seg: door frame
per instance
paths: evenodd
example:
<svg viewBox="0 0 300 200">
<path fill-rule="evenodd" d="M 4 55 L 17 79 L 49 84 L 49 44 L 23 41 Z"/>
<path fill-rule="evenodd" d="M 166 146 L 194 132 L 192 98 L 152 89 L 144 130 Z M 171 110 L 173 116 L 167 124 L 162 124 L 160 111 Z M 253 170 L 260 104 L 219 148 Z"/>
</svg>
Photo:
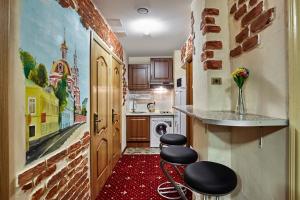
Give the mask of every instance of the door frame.
<svg viewBox="0 0 300 200">
<path fill-rule="evenodd" d="M 13 167 L 10 165 L 9 146 L 11 140 L 10 138 L 11 134 L 9 134 L 10 129 L 9 124 L 9 88 L 8 88 L 10 81 L 9 77 L 10 77 L 9 65 L 10 63 L 10 56 L 9 52 L 11 28 L 10 25 L 11 20 L 10 15 L 11 3 L 9 0 L 5 0 L 0 2 L 0 26 L 3 28 L 0 32 L 0 66 L 2 73 L 0 73 L 0 108 L 1 112 L 0 119 L 0 142 L 1 140 L 0 149 L 0 163 L 5 163 L 5 165 L 0 165 L 0 199 L 9 199 L 11 186 L 10 168 Z"/>
<path fill-rule="evenodd" d="M 300 198 L 300 158 L 299 160 L 300 150 L 299 146 L 300 144 L 300 114 L 300 81 L 297 76 L 300 74 L 300 10 L 300 4 L 299 0 L 288 0 L 288 38 L 289 72 L 289 119 L 290 123 L 289 128 L 290 133 L 289 136 L 289 200 L 296 200 Z"/>
<path fill-rule="evenodd" d="M 109 47 L 98 35 L 97 33 L 92 30 L 91 29 L 90 36 L 90 67 L 89 65 L 90 71 L 90 81 L 89 85 L 90 91 L 90 98 L 91 100 L 92 90 L 92 86 L 91 88 L 92 82 L 91 75 L 92 69 L 92 59 L 91 61 L 92 55 L 92 45 L 94 39 L 103 49 L 109 53 L 109 58 L 110 56 L 109 62 L 111 63 L 107 63 L 112 66 L 112 60 L 115 59 L 120 65 L 121 72 L 119 73 L 123 74 L 123 67 L 124 63 Z M 120 98 L 120 106 L 121 106 L 120 111 L 120 138 L 122 141 L 122 133 L 123 135 L 122 128 L 122 106 L 123 108 L 122 102 L 122 98 Z M 111 76 L 108 81 L 109 81 L 109 85 L 108 90 L 110 94 L 109 99 L 109 103 L 112 99 L 112 83 Z M 123 95 L 122 90 L 123 89 L 121 79 L 120 81 L 120 91 L 121 95 L 120 97 Z M 90 156 L 90 174 L 92 174 L 92 166 L 91 168 L 92 162 L 92 157 Z M 90 111 L 90 123 L 94 123 L 92 121 L 92 114 Z M 91 193 L 93 196 L 92 188 L 93 183 L 92 182 L 90 183 L 91 187 Z M 112 113 L 108 113 L 109 118 L 111 118 L 111 114 Z M 90 154 L 91 156 L 91 150 L 92 146 L 90 144 Z M 110 73 L 112 69 L 109 69 Z M 110 160 L 110 161 L 112 165 L 112 160 Z M 90 178 L 90 181 L 92 181 L 92 178 Z M 91 134 L 93 134 L 91 131 L 90 129 Z M 107 111 L 111 112 L 111 110 Z M 94 197 L 92 196 L 92 198 L 96 198 Z M 109 129 L 112 128 L 111 126 Z M 112 171 L 112 169 L 109 170 Z M 111 131 L 113 130 L 108 130 Z M 120 147 L 121 149 L 121 144 Z"/>
<path fill-rule="evenodd" d="M 120 68 L 119 67 L 120 71 L 120 81 L 119 79 L 120 92 L 119 90 L 120 96 L 119 102 L 120 108 L 119 112 L 120 117 L 119 121 L 120 127 L 120 133 L 119 137 L 120 141 L 120 158 L 122 155 L 122 134 L 124 134 L 123 131 L 122 125 L 123 121 L 122 117 L 123 113 L 123 108 L 122 110 L 123 104 L 123 79 L 122 81 L 123 75 L 123 68 L 124 64 L 121 60 L 121 63 L 119 60 L 115 59 L 118 63 Z M 114 168 L 117 163 L 118 162 L 114 163 L 113 163 L 112 167 Z M 114 57 L 112 55 L 112 64 L 113 62 Z M 113 92 L 113 87 L 112 90 Z"/>
<path fill-rule="evenodd" d="M 193 60 L 192 56 L 191 56 L 187 58 L 186 63 L 186 102 L 187 105 L 193 105 Z M 186 121 L 186 134 L 188 139 L 187 140 L 187 146 L 189 146 L 193 145 L 193 118 L 189 116 L 187 116 Z"/>
<path fill-rule="evenodd" d="M 117 60 L 120 64 L 121 65 L 125 65 L 123 61 L 114 53 L 111 49 L 98 35 L 95 31 L 91 30 L 90 37 L 90 48 L 91 48 L 91 43 L 93 39 L 94 38 L 100 45 L 100 46 L 108 52 L 109 52 L 110 55 Z M 90 64 L 90 69 L 91 67 L 91 62 Z M 90 49 L 90 53 L 91 53 L 91 49 Z"/>
</svg>

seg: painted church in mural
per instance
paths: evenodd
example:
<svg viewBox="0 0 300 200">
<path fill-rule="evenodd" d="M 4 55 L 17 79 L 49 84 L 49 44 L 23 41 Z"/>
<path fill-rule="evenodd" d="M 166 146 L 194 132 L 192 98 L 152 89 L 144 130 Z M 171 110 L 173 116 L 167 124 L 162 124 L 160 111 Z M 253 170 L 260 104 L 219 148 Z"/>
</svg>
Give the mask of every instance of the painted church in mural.
<svg viewBox="0 0 300 200">
<path fill-rule="evenodd" d="M 71 132 L 84 123 L 86 123 L 87 109 L 87 98 L 85 98 L 81 105 L 80 100 L 79 73 L 77 52 L 76 48 L 73 57 L 73 66 L 67 61 L 68 47 L 65 37 L 59 49 L 61 52 L 61 58 L 54 61 L 49 72 L 49 78 L 47 75 L 48 73 L 46 67 L 42 64 L 37 64 L 36 61 L 30 53 L 20 49 L 20 56 L 23 64 L 26 86 L 26 95 L 25 99 L 26 113 L 26 146 L 29 157 L 29 161 L 34 159 L 36 155 L 30 155 L 31 151 L 35 152 L 39 150 L 38 146 L 42 145 L 50 146 L 61 140 L 64 135 L 66 140 Z M 44 153 L 40 151 L 36 154 Z"/>
<path fill-rule="evenodd" d="M 48 71 L 44 64 L 38 64 L 33 55 L 22 49 L 20 49 L 20 56 L 24 69 L 26 95 L 25 93 L 26 136 L 27 162 L 30 162 L 42 156 L 55 150 L 71 136 L 73 132 L 81 126 L 86 123 L 87 115 L 87 107 L 88 99 L 86 96 L 81 103 L 81 93 L 79 85 L 80 77 L 80 73 L 78 65 L 78 57 L 76 47 L 73 53 L 73 63 L 69 63 L 67 59 L 68 53 L 68 46 L 64 33 L 64 39 L 57 50 L 61 52 L 61 58 L 53 61 L 52 65 Z"/>
<path fill-rule="evenodd" d="M 24 78 L 24 113 L 25 118 L 24 127 L 25 140 L 26 154 L 26 164 L 30 163 L 48 154 L 71 144 L 89 130 L 89 123 L 88 119 L 89 111 L 89 86 L 90 30 L 83 26 L 80 22 L 80 16 L 70 8 L 62 7 L 57 0 L 20 0 L 20 44 L 19 55 L 22 66 L 16 72 Z"/>
</svg>

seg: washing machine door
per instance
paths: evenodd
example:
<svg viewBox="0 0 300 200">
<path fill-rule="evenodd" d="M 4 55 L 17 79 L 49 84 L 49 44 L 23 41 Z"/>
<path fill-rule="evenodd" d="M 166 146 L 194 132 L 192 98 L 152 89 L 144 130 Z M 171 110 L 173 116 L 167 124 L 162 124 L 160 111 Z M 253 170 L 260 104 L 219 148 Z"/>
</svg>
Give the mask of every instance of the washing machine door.
<svg viewBox="0 0 300 200">
<path fill-rule="evenodd" d="M 167 126 L 169 126 L 165 123 L 161 122 L 162 123 L 158 123 L 155 128 L 155 132 L 156 136 L 160 137 L 165 134 L 167 133 Z"/>
</svg>

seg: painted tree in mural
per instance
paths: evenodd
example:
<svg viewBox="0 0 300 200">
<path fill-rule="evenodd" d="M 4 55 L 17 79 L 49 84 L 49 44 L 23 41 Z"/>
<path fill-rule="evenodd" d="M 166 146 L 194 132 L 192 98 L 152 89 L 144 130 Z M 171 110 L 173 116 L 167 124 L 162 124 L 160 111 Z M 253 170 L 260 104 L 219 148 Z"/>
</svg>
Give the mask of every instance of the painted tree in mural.
<svg viewBox="0 0 300 200">
<path fill-rule="evenodd" d="M 21 49 L 20 50 L 20 56 L 24 69 L 24 74 L 26 78 L 33 81 L 33 82 L 41 87 L 46 88 L 44 87 L 48 86 L 48 77 L 47 70 L 44 64 L 39 64 L 37 67 L 37 63 L 36 61 L 30 53 Z"/>
<path fill-rule="evenodd" d="M 20 50 L 20 56 L 24 69 L 24 74 L 26 78 L 29 78 L 30 71 L 34 69 L 36 65 L 36 61 L 31 54 L 27 52 L 22 50 L 21 48 Z"/>
<path fill-rule="evenodd" d="M 55 94 L 56 96 L 59 100 L 59 114 L 60 112 L 59 120 L 61 120 L 61 114 L 64 110 L 67 105 L 67 100 L 69 93 L 68 95 L 67 89 L 68 85 L 67 84 L 67 75 L 63 75 L 62 79 L 57 83 L 57 87 L 55 89 Z"/>
<path fill-rule="evenodd" d="M 42 87 L 44 87 L 48 86 L 48 76 L 46 68 L 44 64 L 39 64 L 37 68 L 37 82 L 38 82 L 37 84 Z"/>
</svg>

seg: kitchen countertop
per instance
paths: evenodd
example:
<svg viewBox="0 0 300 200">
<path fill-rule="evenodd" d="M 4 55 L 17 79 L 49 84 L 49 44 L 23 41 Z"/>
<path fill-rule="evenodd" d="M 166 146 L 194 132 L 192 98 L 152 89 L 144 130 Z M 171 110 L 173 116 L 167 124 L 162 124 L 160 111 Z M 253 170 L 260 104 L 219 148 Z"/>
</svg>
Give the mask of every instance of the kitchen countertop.
<svg viewBox="0 0 300 200">
<path fill-rule="evenodd" d="M 169 113 L 163 113 L 163 114 L 158 111 L 152 112 L 128 112 L 127 110 L 126 115 L 127 116 L 174 116 L 174 113 L 173 112 Z"/>
<path fill-rule="evenodd" d="M 288 119 L 282 119 L 265 116 L 260 115 L 252 114 L 239 115 L 232 111 L 203 111 L 195 108 L 191 105 L 185 105 L 183 106 L 173 106 L 173 108 L 188 115 L 196 118 L 200 120 L 205 124 L 208 124 L 224 126 L 249 127 L 253 127 L 274 126 L 288 126 L 289 122 L 288 123 Z"/>
</svg>

